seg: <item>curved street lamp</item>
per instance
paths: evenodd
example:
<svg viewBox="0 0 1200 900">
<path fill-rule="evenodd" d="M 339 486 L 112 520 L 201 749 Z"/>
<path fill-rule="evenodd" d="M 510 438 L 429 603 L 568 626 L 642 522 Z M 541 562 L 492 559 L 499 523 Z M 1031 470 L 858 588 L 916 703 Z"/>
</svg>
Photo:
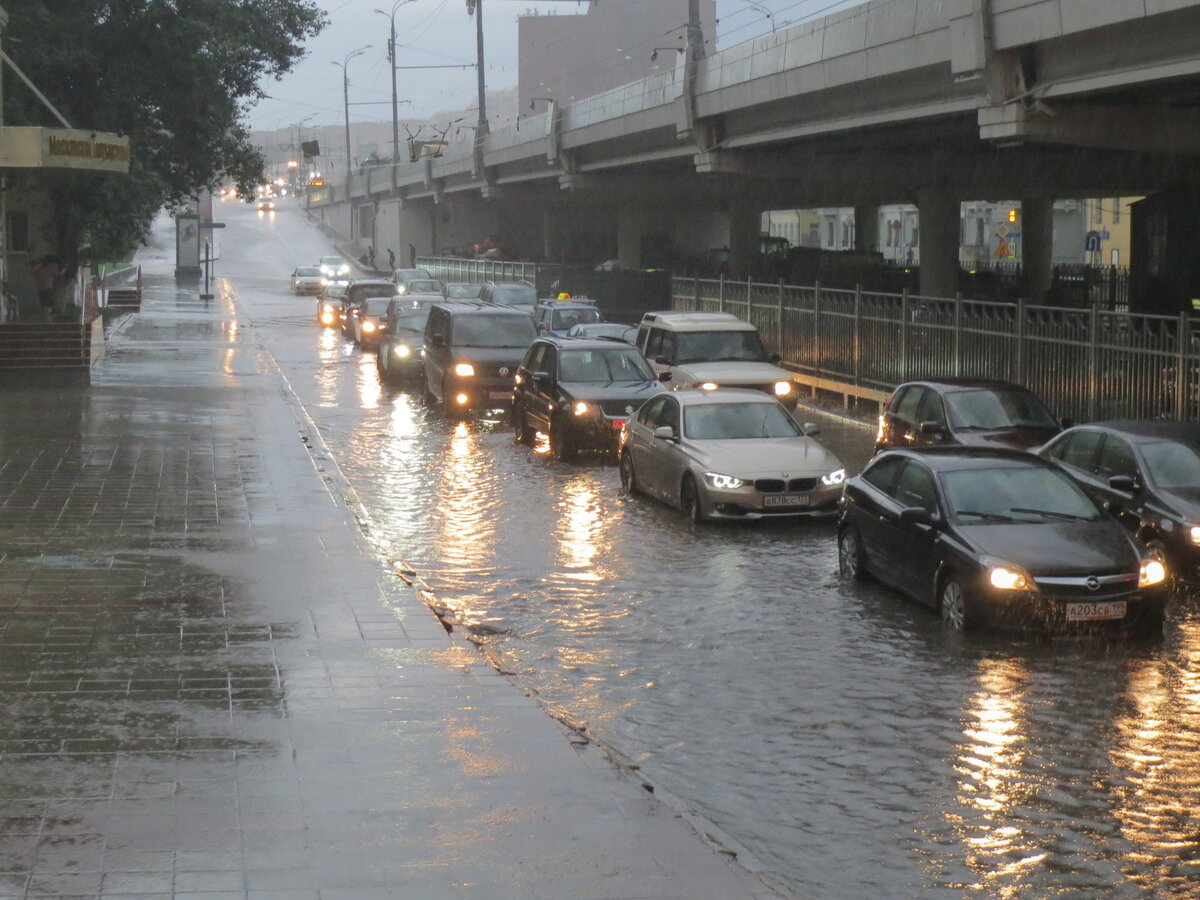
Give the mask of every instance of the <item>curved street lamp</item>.
<svg viewBox="0 0 1200 900">
<path fill-rule="evenodd" d="M 345 138 L 346 168 L 347 190 L 352 174 L 350 144 L 350 129 L 348 109 L 348 64 L 351 59 L 361 55 L 373 45 L 368 44 L 347 54 L 342 62 L 331 61 L 332 64 L 342 69 L 343 73 L 344 112 Z"/>
<path fill-rule="evenodd" d="M 396 43 L 395 20 L 396 13 L 400 7 L 416 0 L 396 0 L 388 14 L 377 8 L 373 12 L 389 17 L 390 26 L 387 57 L 391 66 L 393 145 L 392 156 L 393 164 L 398 160 L 399 137 L 398 114 L 398 100 L 396 74 Z"/>
</svg>

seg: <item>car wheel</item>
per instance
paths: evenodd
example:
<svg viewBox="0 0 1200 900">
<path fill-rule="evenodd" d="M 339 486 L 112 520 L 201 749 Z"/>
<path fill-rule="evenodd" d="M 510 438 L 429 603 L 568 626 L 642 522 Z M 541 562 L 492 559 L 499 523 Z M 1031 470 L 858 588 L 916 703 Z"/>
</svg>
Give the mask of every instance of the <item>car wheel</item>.
<svg viewBox="0 0 1200 900">
<path fill-rule="evenodd" d="M 681 507 L 688 520 L 693 524 L 698 524 L 704 522 L 706 518 L 703 511 L 699 490 L 693 477 L 689 474 L 685 476 L 681 486 Z"/>
<path fill-rule="evenodd" d="M 528 425 L 525 416 L 523 405 L 519 403 L 513 404 L 512 417 L 516 441 L 523 444 L 531 443 L 533 439 L 533 430 Z"/>
<path fill-rule="evenodd" d="M 619 469 L 621 485 L 623 490 L 626 494 L 632 495 L 638 491 L 637 479 L 633 460 L 631 454 L 627 451 L 620 456 L 619 463 Z"/>
<path fill-rule="evenodd" d="M 939 606 L 942 622 L 950 630 L 960 633 L 971 630 L 975 624 L 971 600 L 968 593 L 961 580 L 956 575 L 949 575 L 943 580 L 939 593 Z"/>
<path fill-rule="evenodd" d="M 842 529 L 838 536 L 839 570 L 843 576 L 858 581 L 866 580 L 867 576 L 864 556 L 859 535 L 856 528 L 851 524 Z"/>
<path fill-rule="evenodd" d="M 574 437 L 565 417 L 560 415 L 552 419 L 549 438 L 552 455 L 560 461 L 569 461 L 575 458 L 577 454 Z"/>
</svg>

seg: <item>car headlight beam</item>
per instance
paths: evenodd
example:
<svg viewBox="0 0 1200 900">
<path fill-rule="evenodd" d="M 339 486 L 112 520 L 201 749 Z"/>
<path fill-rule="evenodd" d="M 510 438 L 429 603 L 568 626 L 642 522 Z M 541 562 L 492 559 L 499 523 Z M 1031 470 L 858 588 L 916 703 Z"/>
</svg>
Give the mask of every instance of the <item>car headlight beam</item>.
<svg viewBox="0 0 1200 900">
<path fill-rule="evenodd" d="M 1000 563 L 994 563 L 988 567 L 988 581 L 991 586 L 1000 590 L 1024 591 L 1037 590 L 1034 582 L 1026 573 L 1016 566 Z"/>
<path fill-rule="evenodd" d="M 459 363 L 455 365 L 454 370 L 455 375 L 461 377 L 473 377 L 475 374 L 475 370 L 473 365 L 469 363 Z"/>
<path fill-rule="evenodd" d="M 774 383 L 774 394 L 781 397 L 790 395 L 792 392 L 794 387 L 794 383 L 789 381 L 782 381 Z"/>
<path fill-rule="evenodd" d="M 589 412 L 589 408 L 588 404 L 582 401 L 577 401 L 572 406 L 574 415 L 579 416 L 585 415 Z"/>
<path fill-rule="evenodd" d="M 706 481 L 711 487 L 718 489 L 734 489 L 742 487 L 747 481 L 735 476 L 712 472 L 707 472 L 703 474 Z"/>
<path fill-rule="evenodd" d="M 839 468 L 821 477 L 821 482 L 826 486 L 832 487 L 843 483 L 846 478 L 846 470 L 843 468 Z"/>
<path fill-rule="evenodd" d="M 401 344 L 393 345 L 393 351 L 394 355 L 400 358 L 408 358 L 411 354 L 411 350 L 407 345 Z"/>
<path fill-rule="evenodd" d="M 1139 588 L 1150 587 L 1162 583 L 1167 577 L 1166 567 L 1158 558 L 1149 558 L 1142 561 L 1139 573 Z"/>
<path fill-rule="evenodd" d="M 1200 544 L 1200 526 L 1192 526 L 1189 531 L 1190 539 L 1193 544 Z"/>
</svg>

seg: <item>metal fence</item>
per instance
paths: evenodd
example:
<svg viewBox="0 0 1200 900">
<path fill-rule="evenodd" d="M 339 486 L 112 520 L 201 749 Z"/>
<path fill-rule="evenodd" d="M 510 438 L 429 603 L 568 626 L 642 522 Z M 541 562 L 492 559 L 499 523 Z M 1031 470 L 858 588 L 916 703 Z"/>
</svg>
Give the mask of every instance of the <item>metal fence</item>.
<svg viewBox="0 0 1200 900">
<path fill-rule="evenodd" d="M 756 325 L 767 345 L 777 350 L 790 367 L 801 373 L 886 392 L 903 381 L 926 377 L 973 377 L 1005 379 L 1027 385 L 1045 399 L 1055 413 L 1078 420 L 1167 417 L 1194 420 L 1200 417 L 1200 363 L 1188 314 L 1173 317 L 1137 315 L 1100 309 L 1074 309 L 1026 304 L 936 298 L 846 290 L 675 277 L 672 286 L 672 308 L 730 312 Z"/>
<path fill-rule="evenodd" d="M 446 282 L 518 281 L 523 280 L 536 284 L 540 273 L 544 277 L 545 265 L 528 262 L 446 257 L 419 257 L 416 261 L 416 265 L 429 271 L 431 275 Z"/>
</svg>

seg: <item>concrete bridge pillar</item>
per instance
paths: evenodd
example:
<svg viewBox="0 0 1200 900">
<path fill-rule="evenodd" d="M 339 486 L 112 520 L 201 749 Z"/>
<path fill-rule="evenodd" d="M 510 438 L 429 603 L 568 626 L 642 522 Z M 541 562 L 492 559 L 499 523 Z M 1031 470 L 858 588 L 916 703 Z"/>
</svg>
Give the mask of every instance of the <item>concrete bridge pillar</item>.
<svg viewBox="0 0 1200 900">
<path fill-rule="evenodd" d="M 762 210 L 756 205 L 743 200 L 735 200 L 730 204 L 729 219 L 729 276 L 736 280 L 743 280 L 755 274 L 752 270 L 759 257 L 762 222 Z"/>
<path fill-rule="evenodd" d="M 919 274 L 919 293 L 924 296 L 949 298 L 955 296 L 958 290 L 960 233 L 961 227 L 961 201 L 950 191 L 937 189 L 918 192 L 920 265 Z"/>
<path fill-rule="evenodd" d="M 866 252 L 877 252 L 879 248 L 879 206 L 856 206 L 854 211 L 855 231 L 855 250 Z"/>
<path fill-rule="evenodd" d="M 1052 286 L 1053 276 L 1053 199 L 1040 197 L 1021 200 L 1021 254 L 1025 296 L 1031 302 L 1041 302 Z"/>
</svg>

